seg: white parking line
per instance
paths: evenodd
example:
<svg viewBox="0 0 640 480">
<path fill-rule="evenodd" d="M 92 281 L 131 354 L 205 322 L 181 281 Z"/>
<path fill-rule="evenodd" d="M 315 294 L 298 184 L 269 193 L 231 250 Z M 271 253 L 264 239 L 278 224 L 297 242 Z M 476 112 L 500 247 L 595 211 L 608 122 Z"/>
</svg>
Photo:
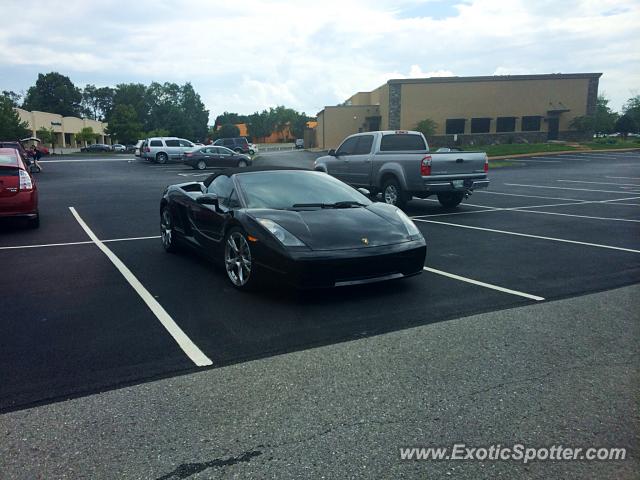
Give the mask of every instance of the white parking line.
<svg viewBox="0 0 640 480">
<path fill-rule="evenodd" d="M 617 179 L 634 180 L 640 180 L 640 177 L 629 177 L 611 176 L 606 176 L 605 178 L 613 179 Z"/>
<path fill-rule="evenodd" d="M 141 298 L 147 305 L 152 312 L 178 344 L 180 347 L 196 366 L 207 366 L 213 363 L 191 340 L 180 328 L 164 309 L 118 257 L 101 241 L 97 237 L 79 215 L 74 207 L 69 207 L 69 209 L 85 232 L 97 246 L 109 259 Z"/>
<path fill-rule="evenodd" d="M 537 198 L 555 200 L 560 200 L 575 201 L 579 202 L 584 200 L 570 198 L 554 197 L 542 196 L 528 195 L 508 193 L 503 192 L 491 191 L 480 190 L 474 193 L 492 194 L 496 195 L 513 196 L 518 197 Z"/>
<path fill-rule="evenodd" d="M 482 205 L 472 204 L 465 202 L 464 201 L 464 205 L 467 206 L 482 208 L 487 208 L 491 209 L 495 207 L 493 207 Z M 412 200 L 424 201 L 431 202 L 435 202 L 439 203 L 439 201 L 434 199 L 427 199 L 415 198 Z"/>
<path fill-rule="evenodd" d="M 590 162 L 590 159 L 586 158 L 576 157 L 577 158 L 561 156 L 557 155 L 559 156 L 538 156 L 532 157 L 533 159 L 550 160 L 558 161 L 559 159 L 563 161 L 573 161 Z"/>
<path fill-rule="evenodd" d="M 587 184 L 606 185 L 625 186 L 640 187 L 640 184 L 624 184 L 609 182 L 599 182 L 587 181 L 565 180 L 556 180 L 557 182 L 570 183 L 582 183 Z"/>
<path fill-rule="evenodd" d="M 506 159 L 503 161 L 508 162 L 529 163 L 543 163 L 547 164 L 554 163 L 559 164 L 563 163 L 561 161 L 547 160 L 519 159 Z"/>
<path fill-rule="evenodd" d="M 437 224 L 461 228 L 471 229 L 476 230 L 509 235 L 530 238 L 580 245 L 627 252 L 634 253 L 640 253 L 640 250 L 626 248 L 578 241 L 549 237 L 507 231 L 473 226 L 456 224 L 444 222 L 415 218 L 414 221 Z"/>
<path fill-rule="evenodd" d="M 93 241 L 81 241 L 79 242 L 53 243 L 49 244 L 22 245 L 12 246 L 0 246 L 0 250 L 22 249 L 51 247 L 68 246 L 89 244 L 93 244 Z M 121 238 L 102 240 L 103 243 L 117 242 L 137 240 L 157 239 L 161 236 L 149 236 L 147 237 L 139 237 Z"/>
<path fill-rule="evenodd" d="M 431 268 L 425 266 L 422 268 L 426 271 L 464 282 L 481 286 L 487 288 L 510 294 L 538 301 L 544 301 L 545 298 L 510 289 L 464 277 L 439 270 Z"/>
<path fill-rule="evenodd" d="M 534 185 L 522 184 L 508 183 L 504 183 L 504 185 L 511 186 L 515 186 L 531 188 L 550 189 L 577 191 L 597 192 L 604 193 L 613 193 L 620 194 L 625 192 L 617 191 L 602 190 L 594 189 L 585 189 L 579 188 L 559 187 L 548 186 Z"/>
</svg>

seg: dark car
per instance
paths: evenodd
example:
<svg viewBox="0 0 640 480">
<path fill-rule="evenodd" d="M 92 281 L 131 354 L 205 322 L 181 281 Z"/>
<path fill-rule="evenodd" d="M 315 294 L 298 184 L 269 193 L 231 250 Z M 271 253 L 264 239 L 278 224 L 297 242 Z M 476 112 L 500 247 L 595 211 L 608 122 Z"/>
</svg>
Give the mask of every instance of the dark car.
<svg viewBox="0 0 640 480">
<path fill-rule="evenodd" d="M 408 277 L 422 272 L 426 253 L 425 239 L 415 225 L 399 208 L 383 203 L 374 203 L 359 191 L 324 173 L 305 170 L 254 167 L 245 169 L 228 169 L 210 176 L 203 182 L 192 182 L 169 186 L 165 191 L 160 204 L 161 236 L 165 251 L 174 252 L 183 246 L 190 246 L 223 265 L 230 281 L 237 289 L 253 288 L 261 277 L 275 276 L 302 288 L 343 286 Z"/>
<path fill-rule="evenodd" d="M 93 144 L 86 147 L 82 148 L 81 147 L 81 152 L 108 152 L 112 151 L 112 150 L 111 146 L 104 144 Z"/>
<path fill-rule="evenodd" d="M 227 168 L 234 167 L 243 168 L 251 165 L 252 161 L 248 156 L 237 153 L 227 148 L 218 146 L 205 146 L 183 153 L 183 162 L 195 169 L 203 170 L 207 168 Z"/>
<path fill-rule="evenodd" d="M 0 148 L 0 217 L 18 217 L 26 219 L 31 228 L 39 227 L 38 194 L 35 182 L 28 169 L 27 165 L 23 160 L 19 150 L 15 148 Z"/>
<path fill-rule="evenodd" d="M 232 150 L 238 153 L 250 153 L 251 149 L 249 143 L 245 137 L 237 137 L 235 138 L 228 138 L 220 139 L 216 140 L 213 144 L 215 146 L 223 146 Z"/>
</svg>

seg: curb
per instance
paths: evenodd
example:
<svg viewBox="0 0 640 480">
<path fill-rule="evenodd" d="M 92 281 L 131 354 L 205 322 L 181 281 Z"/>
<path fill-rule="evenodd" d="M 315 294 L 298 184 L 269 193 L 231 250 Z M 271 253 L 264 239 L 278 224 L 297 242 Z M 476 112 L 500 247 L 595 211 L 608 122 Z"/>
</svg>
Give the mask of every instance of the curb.
<svg viewBox="0 0 640 480">
<path fill-rule="evenodd" d="M 618 152 L 639 151 L 640 147 L 638 148 L 610 149 L 579 149 L 563 151 L 543 152 L 533 152 L 522 154 L 518 154 L 498 156 L 490 156 L 488 161 L 495 160 L 501 160 L 513 158 L 522 158 L 543 155 L 547 156 L 552 155 L 556 155 L 574 153 L 608 152 Z"/>
</svg>

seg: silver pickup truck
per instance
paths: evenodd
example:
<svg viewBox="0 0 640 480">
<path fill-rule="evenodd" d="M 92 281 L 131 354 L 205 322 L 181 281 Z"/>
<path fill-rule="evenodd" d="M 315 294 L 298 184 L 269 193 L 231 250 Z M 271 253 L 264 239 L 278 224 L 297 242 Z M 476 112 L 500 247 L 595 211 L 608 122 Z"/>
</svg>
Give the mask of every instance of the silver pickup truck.
<svg viewBox="0 0 640 480">
<path fill-rule="evenodd" d="M 355 134 L 346 138 L 336 150 L 329 150 L 328 155 L 316 159 L 313 169 L 327 173 L 355 187 L 367 188 L 374 196 L 381 192 L 384 202 L 403 207 L 412 197 L 425 198 L 435 194 L 443 207 L 454 208 L 475 189 L 487 188 L 489 184 L 487 177 L 488 160 L 485 152 L 430 152 L 426 140 L 420 132 L 412 131 L 377 131 Z"/>
</svg>

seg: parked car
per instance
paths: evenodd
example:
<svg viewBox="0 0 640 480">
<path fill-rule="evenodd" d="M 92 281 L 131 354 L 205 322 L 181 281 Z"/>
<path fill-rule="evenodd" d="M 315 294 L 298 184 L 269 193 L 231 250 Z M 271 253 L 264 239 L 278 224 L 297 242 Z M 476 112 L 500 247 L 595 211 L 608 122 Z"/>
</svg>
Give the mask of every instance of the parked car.
<svg viewBox="0 0 640 480">
<path fill-rule="evenodd" d="M 295 142 L 295 148 L 298 149 L 303 149 L 304 147 L 304 140 L 302 139 L 296 139 Z"/>
<path fill-rule="evenodd" d="M 39 225 L 38 194 L 36 184 L 18 149 L 14 148 L 0 148 L 0 217 L 15 217 L 27 219 L 29 227 L 36 229 Z"/>
<path fill-rule="evenodd" d="M 141 157 L 163 165 L 169 161 L 181 161 L 184 153 L 189 150 L 193 149 L 195 146 L 191 141 L 176 137 L 155 137 L 146 139 L 141 150 Z"/>
<path fill-rule="evenodd" d="M 144 145 L 145 140 L 138 140 L 134 148 L 134 153 L 136 157 L 141 157 L 142 155 L 142 151 L 141 151 L 143 143 Z"/>
<path fill-rule="evenodd" d="M 417 226 L 397 207 L 379 202 L 373 202 L 360 192 L 332 177 L 319 172 L 298 169 L 254 168 L 241 170 L 229 169 L 210 176 L 203 182 L 184 183 L 170 186 L 166 189 L 160 202 L 161 238 L 165 251 L 174 252 L 185 246 L 191 247 L 222 265 L 231 284 L 238 289 L 251 289 L 261 278 L 273 277 L 303 288 L 337 287 L 403 278 L 422 273 L 426 254 L 426 241 Z"/>
<path fill-rule="evenodd" d="M 217 146 L 204 146 L 185 152 L 183 156 L 183 162 L 195 169 L 203 170 L 209 167 L 218 168 L 236 167 L 243 168 L 253 164 L 249 156 L 235 152 L 225 147 Z"/>
<path fill-rule="evenodd" d="M 242 137 L 238 137 L 234 138 L 229 138 L 219 139 L 214 142 L 213 145 L 218 146 L 223 146 L 228 148 L 236 152 L 241 153 L 250 153 L 249 143 L 246 138 Z"/>
<path fill-rule="evenodd" d="M 113 144 L 112 147 L 113 151 L 118 152 L 125 152 L 127 149 L 128 148 L 124 145 L 120 144 Z"/>
<path fill-rule="evenodd" d="M 136 149 L 136 145 L 131 144 L 127 144 L 125 147 L 125 151 L 128 153 L 135 153 Z"/>
<path fill-rule="evenodd" d="M 443 207 L 454 208 L 475 189 L 485 188 L 489 187 L 488 172 L 488 159 L 485 152 L 430 152 L 427 142 L 422 133 L 415 131 L 377 131 L 355 134 L 346 138 L 336 150 L 329 150 L 328 155 L 316 159 L 313 169 L 328 173 L 353 186 L 366 188 L 373 194 L 381 193 L 383 200 L 387 203 L 402 207 L 413 197 L 426 198 L 435 194 Z"/>
<path fill-rule="evenodd" d="M 93 144 L 86 147 L 81 148 L 81 152 L 95 153 L 96 152 L 108 152 L 112 151 L 112 149 L 110 145 L 104 144 L 100 144 L 96 143 L 98 144 Z"/>
</svg>

